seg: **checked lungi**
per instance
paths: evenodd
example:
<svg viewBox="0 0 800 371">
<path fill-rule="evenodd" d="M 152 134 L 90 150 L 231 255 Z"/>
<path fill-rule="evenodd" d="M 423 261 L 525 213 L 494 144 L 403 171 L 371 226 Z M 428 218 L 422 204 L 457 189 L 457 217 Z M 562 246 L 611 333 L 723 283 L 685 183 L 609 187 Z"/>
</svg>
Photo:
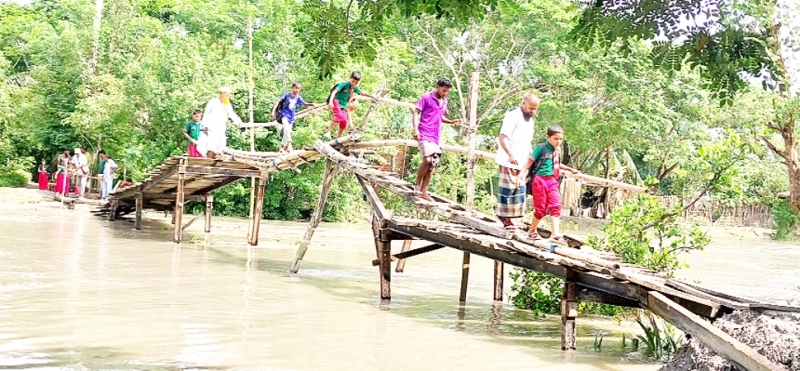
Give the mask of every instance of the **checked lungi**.
<svg viewBox="0 0 800 371">
<path fill-rule="evenodd" d="M 498 201 L 496 209 L 496 215 L 505 218 L 518 218 L 523 216 L 525 211 L 526 195 L 526 186 L 523 179 L 520 183 L 519 188 L 516 188 L 514 183 L 520 171 L 503 166 L 499 166 L 499 173 L 498 171 L 499 180 Z"/>
</svg>

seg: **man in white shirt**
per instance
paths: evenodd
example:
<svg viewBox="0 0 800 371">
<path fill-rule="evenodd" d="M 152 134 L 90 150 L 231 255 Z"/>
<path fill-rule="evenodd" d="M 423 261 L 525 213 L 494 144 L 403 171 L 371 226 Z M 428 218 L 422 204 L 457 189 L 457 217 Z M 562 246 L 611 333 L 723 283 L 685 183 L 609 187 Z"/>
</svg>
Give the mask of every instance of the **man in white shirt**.
<svg viewBox="0 0 800 371">
<path fill-rule="evenodd" d="M 235 112 L 230 102 L 231 89 L 227 87 L 221 87 L 219 90 L 219 97 L 212 98 L 208 103 L 205 109 L 202 122 L 201 131 L 197 146 L 198 152 L 202 155 L 212 159 L 216 158 L 216 155 L 222 152 L 226 146 L 226 124 L 229 117 L 237 126 L 241 127 L 242 121 Z"/>
<path fill-rule="evenodd" d="M 534 131 L 534 117 L 540 102 L 539 98 L 532 94 L 528 94 L 524 98 L 521 106 L 506 113 L 503 119 L 499 137 L 499 146 L 495 160 L 499 167 L 499 173 L 498 202 L 496 210 L 496 214 L 508 231 L 515 231 L 515 227 L 511 219 L 522 217 L 525 210 L 527 184 L 519 184 L 519 175 L 521 170 L 526 164 L 531 154 Z"/>
<path fill-rule="evenodd" d="M 85 147 L 82 148 L 75 148 L 75 155 L 73 156 L 72 165 L 74 166 L 76 174 L 76 185 L 75 192 L 78 198 L 85 198 L 85 190 L 89 173 L 88 157 L 85 154 Z"/>
<path fill-rule="evenodd" d="M 105 151 L 101 150 L 98 155 L 105 160 L 105 165 L 103 171 L 103 176 L 104 186 L 102 192 L 101 199 L 106 200 L 109 194 L 113 191 L 113 187 L 114 175 L 117 169 L 116 163 L 107 155 Z"/>
</svg>

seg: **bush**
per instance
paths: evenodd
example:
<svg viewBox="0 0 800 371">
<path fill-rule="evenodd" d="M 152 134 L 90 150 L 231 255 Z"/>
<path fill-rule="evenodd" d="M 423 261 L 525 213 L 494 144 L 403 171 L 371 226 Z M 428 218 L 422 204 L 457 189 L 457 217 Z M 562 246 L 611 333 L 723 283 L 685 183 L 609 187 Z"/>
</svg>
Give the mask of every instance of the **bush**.
<svg viewBox="0 0 800 371">
<path fill-rule="evenodd" d="M 16 171 L 12 172 L 0 173 L 0 187 L 8 187 L 21 188 L 26 187 L 29 181 L 29 176 Z"/>
<path fill-rule="evenodd" d="M 789 241 L 797 238 L 797 233 L 800 229 L 800 214 L 795 210 L 791 206 L 787 200 L 780 200 L 774 204 L 772 210 L 773 212 L 775 232 L 772 237 L 777 240 Z"/>
</svg>

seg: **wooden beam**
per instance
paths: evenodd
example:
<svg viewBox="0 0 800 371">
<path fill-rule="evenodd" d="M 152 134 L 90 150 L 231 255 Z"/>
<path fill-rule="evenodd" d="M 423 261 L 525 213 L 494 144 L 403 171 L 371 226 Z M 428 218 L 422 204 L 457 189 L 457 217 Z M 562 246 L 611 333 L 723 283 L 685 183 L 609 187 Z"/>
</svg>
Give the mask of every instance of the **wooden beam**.
<svg viewBox="0 0 800 371">
<path fill-rule="evenodd" d="M 258 184 L 258 191 L 256 197 L 256 202 L 254 214 L 253 225 L 253 229 L 251 245 L 256 246 L 258 245 L 259 234 L 260 230 L 260 226 L 262 218 L 263 206 L 263 201 L 266 183 L 267 178 L 261 178 Z"/>
<path fill-rule="evenodd" d="M 743 367 L 749 371 L 785 371 L 785 368 L 772 362 L 752 348 L 743 343 L 676 303 L 657 291 L 650 291 L 647 308 L 671 323 L 684 332 L 696 338 L 705 345 L 718 354 L 723 356 Z"/>
<path fill-rule="evenodd" d="M 414 240 L 414 238 L 410 236 L 403 234 L 387 229 L 381 229 L 379 232 L 379 238 L 383 241 L 388 241 L 401 240 L 405 241 Z"/>
<path fill-rule="evenodd" d="M 199 215 L 194 216 L 190 221 L 181 227 L 181 231 L 183 231 L 187 229 L 198 219 L 203 215 L 201 214 L 197 214 Z"/>
<path fill-rule="evenodd" d="M 220 175 L 235 176 L 243 178 L 252 177 L 258 177 L 262 174 L 260 170 L 235 169 L 218 167 L 192 166 L 185 166 L 185 172 L 188 173 L 199 174 Z"/>
<path fill-rule="evenodd" d="M 503 296 L 504 274 L 504 262 L 496 260 L 494 262 L 494 274 L 493 281 L 494 285 L 493 296 L 493 300 L 501 302 L 503 301 Z"/>
<path fill-rule="evenodd" d="M 379 230 L 384 227 L 386 223 L 386 219 L 381 219 L 373 212 L 373 230 L 376 249 L 376 254 L 379 261 L 379 266 L 380 296 L 382 300 L 391 300 L 391 241 L 382 241 L 379 237 Z"/>
<path fill-rule="evenodd" d="M 561 344 L 562 350 L 576 350 L 576 320 L 578 315 L 577 306 L 578 308 L 577 290 L 577 286 L 575 282 L 575 271 L 572 269 L 567 269 L 566 272 L 563 295 L 561 302 L 561 309 L 562 329 Z"/>
<path fill-rule="evenodd" d="M 109 210 L 108 220 L 112 222 L 115 221 L 116 216 L 119 204 L 119 200 L 115 197 L 112 196 L 110 203 L 110 212 Z"/>
<path fill-rule="evenodd" d="M 315 231 L 321 220 L 326 202 L 328 196 L 331 190 L 332 184 L 338 173 L 339 169 L 331 160 L 326 160 L 325 169 L 322 182 L 320 186 L 320 195 L 306 231 L 298 247 L 295 259 L 290 269 L 290 273 L 297 273 Z"/>
<path fill-rule="evenodd" d="M 375 190 L 371 184 L 361 176 L 355 175 L 364 192 L 366 196 L 368 202 L 371 206 L 373 211 L 379 219 L 384 219 L 390 217 L 390 213 L 385 207 L 379 198 Z"/>
<path fill-rule="evenodd" d="M 470 260 L 470 253 L 465 250 L 463 254 L 462 265 L 462 275 L 461 279 L 459 301 L 462 303 L 466 301 L 467 289 L 469 276 Z"/>
<path fill-rule="evenodd" d="M 204 213 L 205 213 L 205 217 L 204 232 L 206 233 L 210 233 L 211 227 L 211 221 L 213 206 L 213 196 L 209 195 L 210 196 L 206 196 L 206 207 Z"/>
<path fill-rule="evenodd" d="M 185 174 L 182 172 L 178 172 L 178 182 L 176 194 L 175 198 L 174 219 L 174 243 L 181 243 L 182 237 L 182 221 L 184 201 L 184 192 Z M 181 160 L 181 165 L 185 164 L 185 159 Z"/>
<path fill-rule="evenodd" d="M 445 246 L 438 244 L 432 244 L 426 246 L 411 250 L 407 250 L 397 254 L 392 255 L 393 260 L 397 260 L 399 265 L 399 262 L 411 257 L 419 255 L 440 249 Z M 372 262 L 372 266 L 379 266 L 379 260 L 375 258 Z"/>
<path fill-rule="evenodd" d="M 148 182 L 148 181 L 144 182 L 141 187 L 141 192 L 142 192 L 157 185 L 174 174 L 178 169 L 178 164 L 171 166 L 165 170 L 160 174 Z"/>
<path fill-rule="evenodd" d="M 143 198 L 145 201 L 166 200 L 174 200 L 177 194 L 163 194 L 147 193 L 143 193 Z M 188 201 L 205 202 L 208 196 L 204 195 L 184 195 L 184 202 Z"/>
<path fill-rule="evenodd" d="M 635 308 L 641 308 L 641 305 L 637 301 L 625 298 L 598 290 L 579 285 L 577 289 L 577 298 L 579 302 L 589 302 Z"/>
<path fill-rule="evenodd" d="M 204 195 L 209 193 L 217 189 L 232 183 L 241 179 L 242 178 L 236 177 L 230 177 L 226 179 L 215 184 L 209 186 L 205 188 L 201 189 L 195 191 L 194 194 L 199 195 Z"/>
<path fill-rule="evenodd" d="M 136 192 L 135 197 L 135 207 L 136 211 L 135 220 L 135 230 L 142 230 L 142 224 L 143 200 L 141 192 Z"/>
<path fill-rule="evenodd" d="M 403 258 L 402 259 L 398 259 L 395 270 L 396 273 L 403 273 L 406 260 L 407 259 Z M 410 250 L 412 242 L 412 240 L 405 240 L 401 249 L 401 253 L 400 254 L 406 253 Z M 442 245 L 438 245 L 436 246 L 440 246 Z M 374 263 L 373 261 L 373 265 L 375 265 Z"/>
</svg>

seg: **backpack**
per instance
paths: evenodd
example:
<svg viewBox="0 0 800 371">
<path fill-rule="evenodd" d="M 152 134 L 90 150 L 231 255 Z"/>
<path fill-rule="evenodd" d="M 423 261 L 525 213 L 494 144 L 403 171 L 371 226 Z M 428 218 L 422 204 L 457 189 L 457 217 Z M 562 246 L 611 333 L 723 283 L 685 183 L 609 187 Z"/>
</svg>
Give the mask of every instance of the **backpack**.
<svg viewBox="0 0 800 371">
<path fill-rule="evenodd" d="M 289 93 L 285 93 L 281 98 L 278 103 L 278 106 L 276 110 L 277 111 L 275 117 L 276 121 L 280 124 L 282 124 L 283 112 L 284 109 L 288 106 L 289 102 L 287 98 Z"/>
<path fill-rule="evenodd" d="M 334 98 L 333 99 L 333 94 L 334 92 L 337 88 L 340 83 L 336 83 L 330 90 L 328 95 L 329 99 L 327 103 L 331 104 Z M 354 88 L 353 88 L 351 83 L 350 82 L 346 82 L 344 87 L 350 86 L 349 92 L 349 96 L 348 101 L 353 97 Z"/>
<path fill-rule="evenodd" d="M 529 169 L 525 179 L 526 191 L 527 195 L 532 195 L 532 181 L 535 176 L 535 174 L 539 171 L 545 160 L 547 155 L 547 143 L 542 143 L 537 146 L 541 148 L 540 154 L 533 164 Z M 557 151 L 554 151 L 554 156 L 558 156 Z"/>
</svg>

